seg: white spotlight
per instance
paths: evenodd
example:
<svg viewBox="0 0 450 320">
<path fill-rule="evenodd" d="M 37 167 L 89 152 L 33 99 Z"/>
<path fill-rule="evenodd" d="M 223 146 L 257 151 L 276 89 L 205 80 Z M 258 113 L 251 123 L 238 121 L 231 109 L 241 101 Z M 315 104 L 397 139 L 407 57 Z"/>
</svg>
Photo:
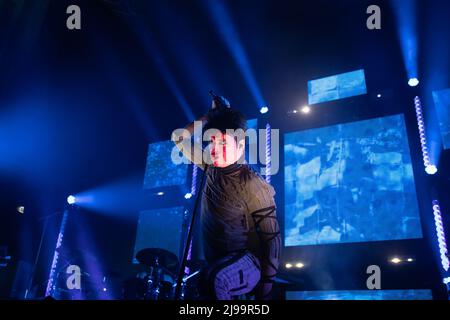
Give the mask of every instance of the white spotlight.
<svg viewBox="0 0 450 320">
<path fill-rule="evenodd" d="M 267 113 L 269 109 L 268 108 L 267 106 L 264 106 L 260 108 L 260 113 L 263 114 Z"/>
<path fill-rule="evenodd" d="M 411 258 L 408 258 L 407 260 L 408 262 L 412 262 L 415 261 Z"/>
<path fill-rule="evenodd" d="M 397 257 L 395 257 L 393 258 L 389 261 L 395 264 L 397 264 L 403 261 L 399 258 Z"/>
<path fill-rule="evenodd" d="M 292 268 L 292 264 L 290 263 L 288 263 L 284 266 L 288 269 Z"/>
<path fill-rule="evenodd" d="M 190 199 L 192 196 L 192 194 L 190 193 L 186 193 L 184 197 L 186 199 Z"/>
<path fill-rule="evenodd" d="M 381 98 L 382 95 L 381 94 L 377 94 L 377 98 Z"/>
<path fill-rule="evenodd" d="M 75 204 L 76 200 L 76 197 L 72 195 L 69 195 L 67 198 L 67 203 L 70 205 Z"/>
<path fill-rule="evenodd" d="M 164 195 L 164 192 L 158 192 L 157 195 L 160 196 Z"/>
<path fill-rule="evenodd" d="M 304 264 L 300 262 L 298 264 L 297 262 L 295 266 L 297 267 L 295 268 L 303 268 L 304 266 Z"/>
<path fill-rule="evenodd" d="M 311 110 L 311 108 L 310 107 L 306 105 L 307 106 L 303 106 L 301 109 L 301 112 L 305 114 L 308 114 Z"/>
<path fill-rule="evenodd" d="M 436 173 L 437 171 L 437 167 L 434 165 L 429 165 L 427 166 L 426 166 L 425 170 L 427 174 L 432 175 Z"/>
<path fill-rule="evenodd" d="M 23 214 L 25 209 L 24 206 L 19 206 L 16 208 L 18 213 Z"/>
<path fill-rule="evenodd" d="M 408 85 L 412 87 L 414 87 L 418 85 L 419 84 L 419 80 L 416 78 L 410 78 L 408 81 Z"/>
</svg>

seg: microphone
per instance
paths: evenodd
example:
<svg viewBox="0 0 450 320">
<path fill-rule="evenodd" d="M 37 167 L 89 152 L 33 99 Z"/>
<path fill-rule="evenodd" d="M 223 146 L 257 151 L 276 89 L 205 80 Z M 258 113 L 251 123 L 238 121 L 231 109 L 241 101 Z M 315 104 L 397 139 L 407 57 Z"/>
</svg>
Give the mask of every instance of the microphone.
<svg viewBox="0 0 450 320">
<path fill-rule="evenodd" d="M 212 90 L 208 91 L 212 98 L 212 108 L 215 109 L 226 109 L 231 107 L 230 103 L 229 102 L 225 97 L 216 95 Z"/>
</svg>

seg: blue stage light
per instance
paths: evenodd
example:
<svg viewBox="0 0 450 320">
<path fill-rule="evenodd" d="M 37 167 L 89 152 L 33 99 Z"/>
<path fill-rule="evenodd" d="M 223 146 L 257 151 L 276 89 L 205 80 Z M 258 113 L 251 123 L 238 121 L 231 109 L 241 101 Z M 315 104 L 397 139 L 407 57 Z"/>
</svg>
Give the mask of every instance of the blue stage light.
<svg viewBox="0 0 450 320">
<path fill-rule="evenodd" d="M 75 196 L 71 195 L 70 194 L 67 198 L 67 203 L 70 205 L 75 204 L 76 200 Z"/>
<path fill-rule="evenodd" d="M 192 197 L 192 193 L 186 193 L 184 197 L 186 199 L 190 199 Z"/>
<path fill-rule="evenodd" d="M 266 172 L 266 176 L 265 178 L 266 182 L 270 184 L 271 182 L 271 127 L 269 123 L 267 123 L 266 126 Z"/>
<path fill-rule="evenodd" d="M 418 85 L 419 82 L 417 78 L 418 74 L 418 36 L 419 31 L 418 26 L 418 6 L 417 1 L 399 0 L 397 1 L 390 1 L 395 19 L 397 32 L 400 46 L 403 58 L 403 62 L 406 70 L 406 74 L 409 80 L 408 85 L 412 87 Z"/>
<path fill-rule="evenodd" d="M 440 206 L 438 200 L 433 200 L 432 205 L 435 223 L 436 231 L 436 236 L 437 236 L 440 255 L 442 268 L 446 271 L 448 271 L 450 266 L 450 262 L 448 256 L 448 251 L 446 243 L 446 239 L 444 227 L 441 212 Z"/>
<path fill-rule="evenodd" d="M 269 109 L 268 108 L 267 106 L 264 106 L 260 108 L 260 113 L 263 114 L 267 113 Z"/>
<path fill-rule="evenodd" d="M 412 87 L 414 87 L 418 85 L 419 84 L 419 80 L 416 78 L 410 78 L 408 81 L 408 85 Z"/>
<path fill-rule="evenodd" d="M 239 33 L 233 22 L 225 1 L 204 1 L 208 15 L 215 26 L 222 39 L 239 69 L 252 95 L 257 106 L 265 105 L 265 101 L 259 87 L 255 76 L 253 72 L 251 64 L 240 38 Z"/>
<path fill-rule="evenodd" d="M 432 162 L 430 158 L 428 149 L 427 144 L 427 140 L 425 126 L 425 122 L 423 116 L 421 103 L 420 99 L 417 95 L 414 99 L 417 123 L 418 123 L 419 134 L 422 152 L 424 167 L 425 165 L 425 170 L 427 174 L 434 174 L 437 172 L 437 168 Z"/>
</svg>

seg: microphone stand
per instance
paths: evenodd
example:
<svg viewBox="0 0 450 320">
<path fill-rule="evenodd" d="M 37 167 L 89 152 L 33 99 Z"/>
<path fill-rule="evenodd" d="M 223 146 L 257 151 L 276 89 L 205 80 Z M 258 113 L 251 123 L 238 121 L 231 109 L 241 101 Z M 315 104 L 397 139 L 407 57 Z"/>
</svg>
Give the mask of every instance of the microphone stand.
<svg viewBox="0 0 450 320">
<path fill-rule="evenodd" d="M 192 214 L 191 222 L 188 228 L 187 240 L 185 244 L 182 261 L 181 262 L 177 280 L 175 292 L 174 297 L 175 300 L 180 300 L 181 286 L 184 276 L 184 270 L 186 265 L 189 249 L 193 234 L 193 228 L 196 216 L 196 213 L 199 201 L 200 195 L 202 191 L 205 177 L 208 169 L 208 165 L 206 163 L 205 165 L 200 185 L 199 191 L 200 191 L 197 195 L 195 203 Z M 230 104 L 228 100 L 222 96 L 217 96 L 211 89 L 209 92 L 212 98 L 212 103 L 213 109 L 225 109 L 230 108 Z"/>
<path fill-rule="evenodd" d="M 181 286 L 184 276 L 184 271 L 187 261 L 188 254 L 190 245 L 193 235 L 193 227 L 195 222 L 197 209 L 201 192 L 202 194 L 203 186 L 204 182 L 208 168 L 208 164 L 205 164 L 201 181 L 199 191 L 196 198 L 193 210 L 190 224 L 188 228 L 188 233 L 186 242 L 184 247 L 183 256 L 178 274 L 175 292 L 174 299 L 176 300 L 180 300 Z"/>
</svg>

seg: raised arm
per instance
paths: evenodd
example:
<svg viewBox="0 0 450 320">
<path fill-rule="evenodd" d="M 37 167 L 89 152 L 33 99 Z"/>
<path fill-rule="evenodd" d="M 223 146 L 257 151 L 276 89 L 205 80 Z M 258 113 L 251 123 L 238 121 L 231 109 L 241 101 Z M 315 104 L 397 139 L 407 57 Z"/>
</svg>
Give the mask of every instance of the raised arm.
<svg viewBox="0 0 450 320">
<path fill-rule="evenodd" d="M 200 141 L 194 141 L 194 134 L 195 122 L 201 122 L 201 128 L 203 128 L 206 123 L 206 116 L 203 116 L 198 119 L 186 125 L 184 129 L 178 129 L 173 132 L 171 139 L 175 143 L 176 147 L 180 150 L 187 159 L 202 169 L 204 169 L 203 152 L 201 141 L 202 141 L 200 136 Z"/>
</svg>

